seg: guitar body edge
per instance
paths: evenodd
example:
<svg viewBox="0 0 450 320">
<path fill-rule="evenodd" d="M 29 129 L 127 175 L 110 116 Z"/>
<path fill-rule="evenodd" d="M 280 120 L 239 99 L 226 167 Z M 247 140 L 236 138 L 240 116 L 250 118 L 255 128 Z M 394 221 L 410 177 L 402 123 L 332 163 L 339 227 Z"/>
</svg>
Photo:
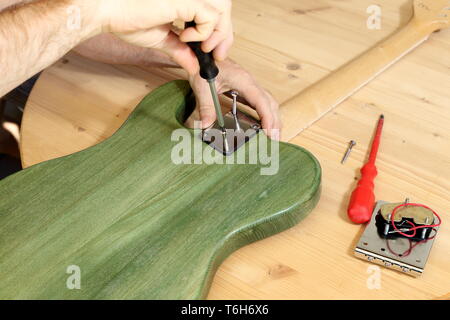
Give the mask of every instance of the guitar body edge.
<svg viewBox="0 0 450 320">
<path fill-rule="evenodd" d="M 261 175 L 266 163 L 227 164 L 223 156 L 212 153 L 216 160 L 223 157 L 224 163 L 195 163 L 185 156 L 186 164 L 173 159 L 183 142 L 195 146 L 188 152 L 195 157 L 199 139 L 193 131 L 183 127 L 183 120 L 196 105 L 187 81 L 173 81 L 155 90 L 143 99 L 120 129 L 108 139 L 83 151 L 32 166 L 0 181 L 0 299 L 201 299 L 206 297 L 216 270 L 226 257 L 239 248 L 255 241 L 263 239 L 295 225 L 313 209 L 320 197 L 321 168 L 314 156 L 303 148 L 285 143 L 279 145 L 278 170 L 274 175 Z M 252 148 L 262 141 L 269 145 L 271 141 L 261 132 L 235 154 L 250 157 Z M 200 142 L 202 154 L 211 154 L 212 148 Z"/>
</svg>

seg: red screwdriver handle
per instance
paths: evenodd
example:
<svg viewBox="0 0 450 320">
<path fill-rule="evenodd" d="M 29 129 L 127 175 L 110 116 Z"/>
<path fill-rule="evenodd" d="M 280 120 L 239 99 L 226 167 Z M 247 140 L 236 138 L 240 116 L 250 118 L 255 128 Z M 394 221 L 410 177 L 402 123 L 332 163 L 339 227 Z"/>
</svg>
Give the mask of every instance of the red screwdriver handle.
<svg viewBox="0 0 450 320">
<path fill-rule="evenodd" d="M 374 180 L 377 175 L 377 170 L 375 163 L 376 158 L 380 142 L 382 129 L 384 122 L 384 117 L 382 114 L 379 119 L 368 162 L 361 168 L 361 177 L 355 189 L 352 193 L 347 212 L 351 221 L 359 224 L 364 223 L 370 220 L 375 202 L 374 187 Z"/>
<path fill-rule="evenodd" d="M 370 220 L 372 214 L 373 208 L 375 202 L 374 187 L 374 180 L 377 175 L 377 169 L 372 163 L 368 163 L 362 167 L 361 172 L 361 177 L 355 189 L 352 193 L 348 209 L 348 215 L 351 221 L 358 224 L 366 222 Z"/>
</svg>

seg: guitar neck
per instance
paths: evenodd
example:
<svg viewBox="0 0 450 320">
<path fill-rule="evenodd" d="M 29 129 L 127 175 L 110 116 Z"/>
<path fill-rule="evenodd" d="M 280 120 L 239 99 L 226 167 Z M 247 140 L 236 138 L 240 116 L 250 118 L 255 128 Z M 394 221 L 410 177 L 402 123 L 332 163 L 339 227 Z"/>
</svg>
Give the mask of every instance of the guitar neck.
<svg viewBox="0 0 450 320">
<path fill-rule="evenodd" d="M 427 39 L 433 31 L 432 27 L 419 23 L 413 18 L 409 23 L 400 30 L 350 62 L 285 102 L 280 108 L 281 117 L 284 127 L 282 134 L 282 141 L 288 141 L 292 139 L 350 96 Z"/>
</svg>

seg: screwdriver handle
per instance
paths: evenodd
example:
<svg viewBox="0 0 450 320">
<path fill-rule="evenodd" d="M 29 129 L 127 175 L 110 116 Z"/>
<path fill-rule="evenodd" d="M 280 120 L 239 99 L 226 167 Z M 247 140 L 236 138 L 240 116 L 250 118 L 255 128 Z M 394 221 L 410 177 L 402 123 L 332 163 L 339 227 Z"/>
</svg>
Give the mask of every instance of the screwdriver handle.
<svg viewBox="0 0 450 320">
<path fill-rule="evenodd" d="M 201 48 L 201 42 L 187 42 L 188 45 L 192 50 L 195 54 L 198 60 L 200 67 L 200 75 L 203 79 L 208 80 L 212 80 L 216 78 L 219 72 L 219 70 L 214 60 L 212 52 L 208 53 L 203 52 Z M 195 21 L 185 22 L 185 28 L 194 27 L 196 26 Z"/>
<path fill-rule="evenodd" d="M 377 154 L 381 138 L 381 135 L 384 122 L 384 117 L 382 114 L 379 119 L 374 140 L 373 140 L 368 162 L 361 168 L 361 177 L 354 191 L 352 192 L 347 212 L 351 221 L 359 224 L 367 222 L 370 220 L 375 202 L 374 187 L 374 180 L 378 173 L 375 164 Z"/>
<path fill-rule="evenodd" d="M 373 208 L 375 202 L 374 187 L 374 180 L 377 174 L 377 169 L 372 163 L 368 163 L 362 167 L 361 172 L 361 177 L 354 191 L 352 192 L 348 209 L 347 213 L 351 221 L 359 224 L 364 223 L 370 220 L 372 214 Z"/>
</svg>

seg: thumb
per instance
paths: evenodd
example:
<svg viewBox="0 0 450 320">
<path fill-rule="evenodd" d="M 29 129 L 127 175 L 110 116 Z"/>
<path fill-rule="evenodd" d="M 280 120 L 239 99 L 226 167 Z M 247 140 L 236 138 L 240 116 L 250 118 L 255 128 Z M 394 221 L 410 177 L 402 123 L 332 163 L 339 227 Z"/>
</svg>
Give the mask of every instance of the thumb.
<svg viewBox="0 0 450 320">
<path fill-rule="evenodd" d="M 207 83 L 198 73 L 189 77 L 189 81 L 193 91 L 196 97 L 196 106 L 194 111 L 185 122 L 185 125 L 190 128 L 194 128 L 195 122 L 200 120 L 202 129 L 210 127 L 216 119 L 216 115 L 212 97 Z"/>
<path fill-rule="evenodd" d="M 196 92 L 197 102 L 197 106 L 196 106 L 199 112 L 201 123 L 202 121 L 202 128 L 206 128 L 211 126 L 216 120 L 217 116 L 215 110 L 215 109 L 211 95 L 208 88 L 207 92 L 197 93 Z"/>
<path fill-rule="evenodd" d="M 200 77 L 198 73 L 194 76 L 190 77 L 190 82 L 196 97 L 197 104 L 196 105 L 196 109 L 202 123 L 202 128 L 206 128 L 212 125 L 217 118 L 213 101 L 210 91 L 209 87 L 206 81 Z"/>
<path fill-rule="evenodd" d="M 202 126 L 202 128 L 207 128 L 211 126 L 215 121 L 217 116 L 216 115 L 214 107 L 215 106 L 203 104 L 199 103 L 201 105 L 197 104 L 197 108 L 199 109 L 200 118 Z"/>
<path fill-rule="evenodd" d="M 200 121 L 201 123 L 201 129 L 204 129 L 209 127 L 213 124 L 216 119 L 216 117 L 215 110 L 213 106 L 209 106 L 198 101 L 198 98 L 197 100 L 197 104 L 195 109 L 185 122 L 185 125 L 190 128 L 194 128 L 195 126 L 196 121 Z"/>
</svg>

